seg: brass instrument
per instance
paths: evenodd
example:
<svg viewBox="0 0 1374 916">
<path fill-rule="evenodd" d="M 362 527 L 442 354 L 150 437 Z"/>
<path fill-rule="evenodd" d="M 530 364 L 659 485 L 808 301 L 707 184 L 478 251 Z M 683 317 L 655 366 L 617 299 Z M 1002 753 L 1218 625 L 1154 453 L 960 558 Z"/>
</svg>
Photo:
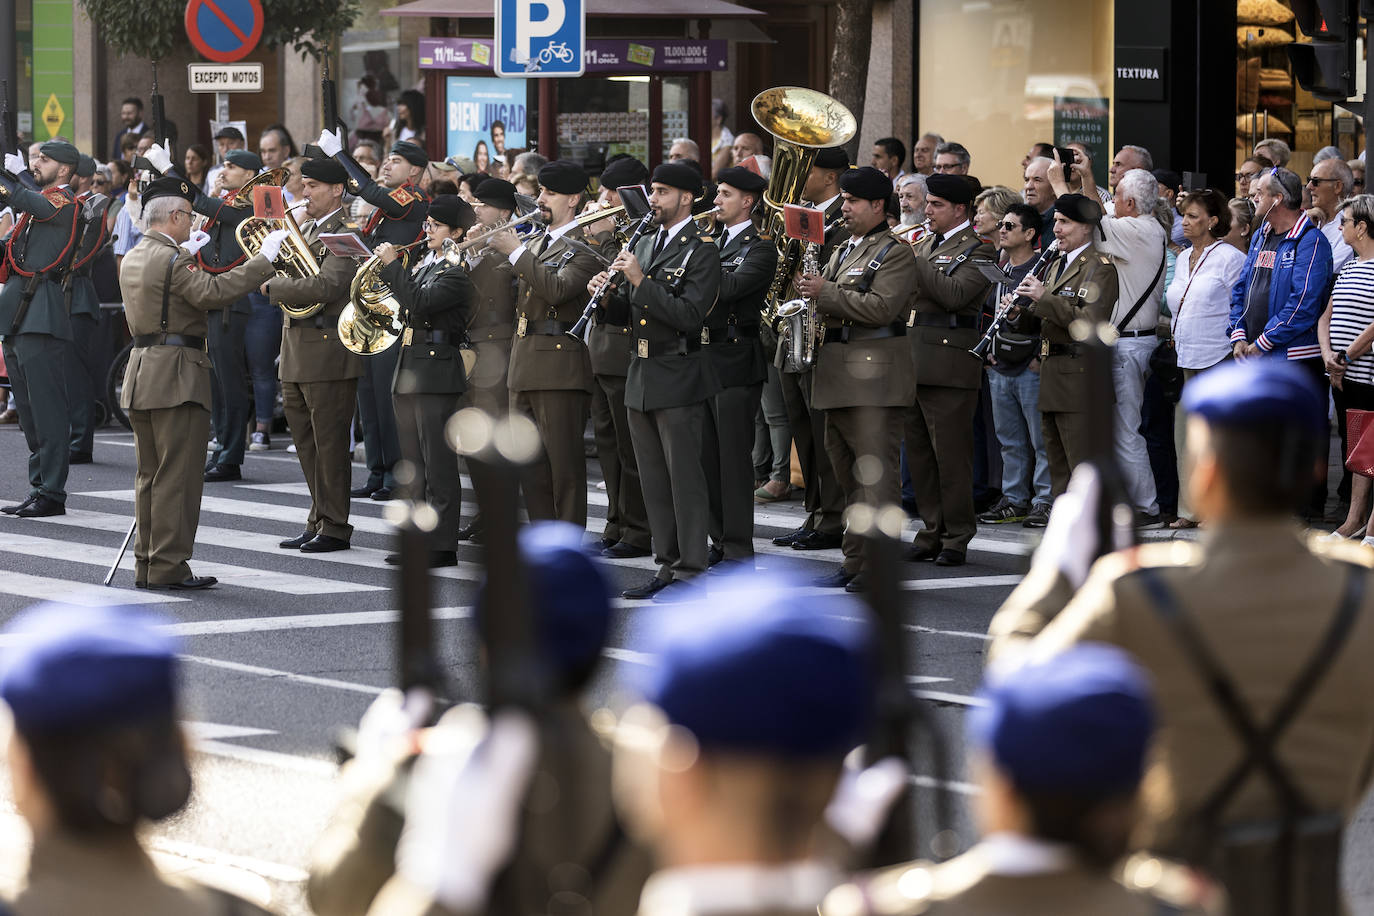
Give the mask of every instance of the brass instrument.
<svg viewBox="0 0 1374 916">
<path fill-rule="evenodd" d="M 756 122 L 771 134 L 775 141 L 772 169 L 763 197 L 768 210 L 763 231 L 772 236 L 779 251 L 779 259 L 762 314 L 764 323 L 774 325 L 778 317 L 777 312 L 801 252 L 786 235 L 783 209 L 785 205 L 799 202 L 818 150 L 846 144 L 857 131 L 857 120 L 845 106 L 822 92 L 798 87 L 776 87 L 760 92 L 750 105 Z"/>
<path fill-rule="evenodd" d="M 260 186 L 284 186 L 290 178 L 290 170 L 284 166 L 280 166 L 260 173 L 248 181 L 238 190 L 230 201 L 231 206 L 238 208 L 253 206 L 253 189 Z"/>
<path fill-rule="evenodd" d="M 320 267 L 290 210 L 302 204 L 298 204 L 288 209 L 283 220 L 250 217 L 236 226 L 235 237 L 241 248 L 249 258 L 257 255 L 266 236 L 278 228 L 285 228 L 288 233 L 275 262 L 278 275 L 290 278 L 312 278 L 319 275 Z M 312 317 L 327 305 L 324 301 L 301 306 L 279 303 L 279 307 L 289 318 L 298 319 Z"/>
<path fill-rule="evenodd" d="M 337 328 L 340 340 L 347 349 L 360 355 L 374 355 L 388 349 L 400 339 L 399 327 L 401 306 L 388 284 L 380 278 L 381 261 L 379 255 L 373 254 L 357 270 L 350 286 L 350 300 L 341 312 L 337 321 Z M 458 245 L 451 239 L 446 239 L 439 254 L 455 266 L 462 261 Z M 408 245 L 396 247 L 398 252 L 426 243 L 428 239 L 421 239 Z M 407 256 L 401 254 L 404 265 Z"/>
<path fill-rule="evenodd" d="M 777 307 L 777 315 L 783 322 L 779 345 L 785 360 L 785 370 L 793 372 L 803 372 L 813 368 L 819 348 L 824 342 L 825 325 L 818 313 L 815 302 L 800 296 Z M 821 269 L 817 257 L 818 246 L 813 242 L 806 244 L 802 257 L 802 270 L 803 274 L 818 275 Z"/>
<path fill-rule="evenodd" d="M 692 219 L 700 232 L 709 232 L 714 228 L 720 209 L 719 207 L 713 207 L 712 209 L 693 215 Z"/>
<path fill-rule="evenodd" d="M 532 221 L 538 222 L 541 218 L 538 210 L 506 220 L 474 236 L 456 244 L 456 251 L 461 254 L 481 244 L 485 247 L 484 243 L 492 236 L 503 231 L 514 229 L 518 225 Z M 473 254 L 482 253 L 480 249 Z"/>
</svg>

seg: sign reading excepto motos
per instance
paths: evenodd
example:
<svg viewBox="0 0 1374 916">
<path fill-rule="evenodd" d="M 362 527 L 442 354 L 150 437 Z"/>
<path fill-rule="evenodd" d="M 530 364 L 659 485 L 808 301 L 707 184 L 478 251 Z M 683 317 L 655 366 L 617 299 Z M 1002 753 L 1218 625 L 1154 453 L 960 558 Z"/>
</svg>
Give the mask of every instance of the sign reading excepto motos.
<svg viewBox="0 0 1374 916">
<path fill-rule="evenodd" d="M 264 85 L 264 72 L 262 63 L 238 64 L 222 64 L 190 63 L 188 67 L 188 87 L 191 92 L 262 92 Z"/>
<path fill-rule="evenodd" d="M 1118 47 L 1115 51 L 1114 67 L 1115 79 L 1115 101 L 1164 101 L 1166 97 L 1165 68 L 1166 51 L 1161 47 Z"/>
</svg>

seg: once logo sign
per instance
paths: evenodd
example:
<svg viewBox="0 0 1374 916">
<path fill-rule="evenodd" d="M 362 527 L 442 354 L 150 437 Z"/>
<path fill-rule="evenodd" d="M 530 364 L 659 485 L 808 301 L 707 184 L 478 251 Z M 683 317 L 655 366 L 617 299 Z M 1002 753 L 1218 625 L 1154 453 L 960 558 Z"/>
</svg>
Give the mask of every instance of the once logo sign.
<svg viewBox="0 0 1374 916">
<path fill-rule="evenodd" d="M 189 0 L 185 14 L 185 26 L 188 37 L 195 49 L 210 60 L 222 63 L 236 61 L 251 53 L 260 39 L 264 22 L 263 12 L 259 0 Z"/>
</svg>

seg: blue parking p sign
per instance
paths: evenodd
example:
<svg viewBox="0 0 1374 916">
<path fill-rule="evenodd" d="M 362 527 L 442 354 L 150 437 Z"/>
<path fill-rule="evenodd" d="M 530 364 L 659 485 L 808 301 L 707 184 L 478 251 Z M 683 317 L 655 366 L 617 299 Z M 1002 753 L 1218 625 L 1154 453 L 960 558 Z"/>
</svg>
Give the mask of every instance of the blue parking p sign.
<svg viewBox="0 0 1374 916">
<path fill-rule="evenodd" d="M 584 72 L 585 22 L 585 0 L 495 0 L 495 35 L 497 51 L 495 70 L 498 76 L 527 77 L 557 77 L 580 76 Z"/>
</svg>

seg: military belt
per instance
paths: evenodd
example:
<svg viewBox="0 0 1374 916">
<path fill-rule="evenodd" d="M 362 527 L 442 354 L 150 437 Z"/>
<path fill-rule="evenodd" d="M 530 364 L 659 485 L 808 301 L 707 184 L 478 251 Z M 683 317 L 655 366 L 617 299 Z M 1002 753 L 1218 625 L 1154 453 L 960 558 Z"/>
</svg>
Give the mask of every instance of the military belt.
<svg viewBox="0 0 1374 916">
<path fill-rule="evenodd" d="M 420 344 L 455 344 L 461 342 L 461 335 L 442 329 L 418 329 L 405 340 L 405 345 Z"/>
<path fill-rule="evenodd" d="M 1157 328 L 1148 328 L 1119 332 L 1119 338 L 1135 338 L 1157 336 Z"/>
<path fill-rule="evenodd" d="M 556 336 L 563 335 L 574 326 L 573 323 L 547 320 L 539 321 L 525 322 L 522 327 L 517 324 L 516 336 L 523 337 L 531 335 Z"/>
<path fill-rule="evenodd" d="M 849 325 L 827 329 L 824 338 L 826 343 L 843 343 L 899 337 L 906 335 L 906 326 L 899 323 L 878 328 Z"/>
<path fill-rule="evenodd" d="M 499 324 L 476 329 L 469 329 L 469 338 L 475 342 L 497 340 L 507 340 L 514 336 L 514 329 L 508 324 Z"/>
<path fill-rule="evenodd" d="M 963 315 L 939 313 L 918 313 L 913 313 L 912 322 L 914 326 L 946 328 L 963 328 L 976 330 L 978 322 L 978 315 Z"/>
<path fill-rule="evenodd" d="M 204 351 L 206 347 L 206 340 L 202 337 L 158 332 L 149 334 L 138 335 L 133 338 L 133 347 L 138 348 L 143 348 L 162 345 L 181 347 Z"/>
<path fill-rule="evenodd" d="M 759 325 L 755 324 L 749 325 L 737 325 L 731 324 L 722 329 L 703 328 L 702 337 L 702 343 L 706 344 L 728 342 L 732 343 L 758 338 L 760 331 Z"/>
<path fill-rule="evenodd" d="M 637 338 L 634 353 L 638 358 L 648 358 L 672 355 L 683 355 L 701 350 L 701 343 L 699 339 L 682 336 L 675 341 L 654 342 L 641 338 Z"/>
</svg>

